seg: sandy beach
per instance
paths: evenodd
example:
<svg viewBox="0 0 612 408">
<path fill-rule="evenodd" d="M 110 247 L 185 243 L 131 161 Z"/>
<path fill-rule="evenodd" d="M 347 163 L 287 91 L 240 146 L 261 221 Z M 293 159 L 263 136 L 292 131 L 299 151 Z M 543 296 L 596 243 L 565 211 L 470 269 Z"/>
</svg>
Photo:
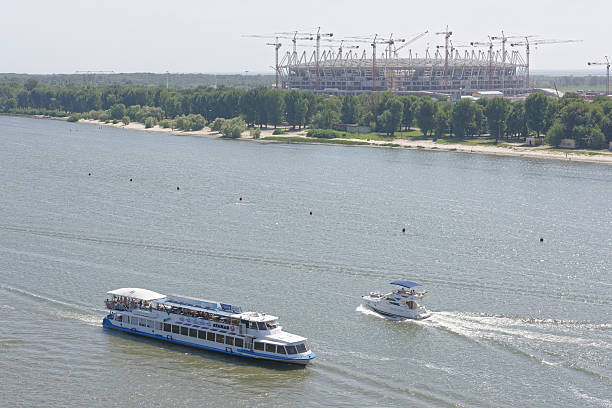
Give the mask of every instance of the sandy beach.
<svg viewBox="0 0 612 408">
<path fill-rule="evenodd" d="M 529 147 L 519 143 L 512 143 L 504 142 L 500 145 L 475 145 L 444 143 L 440 143 L 424 139 L 417 140 L 405 139 L 375 140 L 351 139 L 342 138 L 343 141 L 365 142 L 374 147 L 423 149 L 424 150 L 441 150 L 467 153 L 512 156 L 585 162 L 602 163 L 612 164 L 612 152 L 605 150 L 596 151 L 591 153 L 584 151 L 574 151 L 570 150 L 564 151 L 553 150 L 547 146 Z M 180 136 L 195 136 L 215 138 L 221 138 L 221 134 L 213 131 L 207 127 L 198 131 L 183 131 L 160 127 L 159 125 L 146 129 L 143 123 L 133 122 L 125 126 L 122 122 L 117 124 L 105 123 L 96 120 L 82 119 L 78 123 L 86 123 L 101 126 L 107 126 L 129 130 L 165 133 Z M 304 138 L 304 143 L 318 143 L 306 137 L 306 130 L 292 132 L 282 135 L 276 135 L 274 140 L 265 140 L 272 135 L 274 128 L 262 129 L 260 139 L 253 139 L 250 135 L 249 131 L 243 132 L 240 139 L 263 143 L 285 143 L 278 138 L 288 137 L 288 142 L 296 143 L 296 138 Z M 390 147 L 389 143 L 397 146 Z"/>
</svg>

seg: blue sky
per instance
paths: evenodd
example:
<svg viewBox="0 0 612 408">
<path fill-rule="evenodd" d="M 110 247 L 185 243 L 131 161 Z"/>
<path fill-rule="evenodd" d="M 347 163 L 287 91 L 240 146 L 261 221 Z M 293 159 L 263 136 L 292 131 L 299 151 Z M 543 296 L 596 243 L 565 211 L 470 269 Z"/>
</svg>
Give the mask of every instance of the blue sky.
<svg viewBox="0 0 612 408">
<path fill-rule="evenodd" d="M 98 0 L 20 1 L 0 0 L 2 23 L 0 27 L 0 72 L 51 73 L 72 73 L 78 70 L 113 70 L 117 72 L 271 72 L 274 61 L 273 48 L 265 45 L 266 40 L 243 38 L 243 34 L 264 34 L 296 30 L 311 31 L 320 25 L 324 31 L 333 32 L 335 37 L 378 34 L 409 38 L 428 29 L 432 33 L 410 47 L 421 55 L 429 43 L 430 49 L 443 42 L 441 37 L 433 34 L 448 24 L 456 44 L 474 41 L 486 41 L 488 35 L 498 35 L 502 29 L 508 34 L 533 34 L 550 39 L 582 39 L 580 44 L 544 45 L 532 49 L 532 70 L 587 70 L 586 61 L 599 60 L 612 53 L 607 22 L 612 14 L 612 0 L 591 0 L 587 2 L 520 0 L 510 2 L 474 0 L 425 2 L 421 1 L 332 1 L 269 1 L 121 0 Z M 281 40 L 284 52 L 289 49 L 290 40 Z M 606 69 L 592 68 L 593 74 L 601 74 Z"/>
</svg>

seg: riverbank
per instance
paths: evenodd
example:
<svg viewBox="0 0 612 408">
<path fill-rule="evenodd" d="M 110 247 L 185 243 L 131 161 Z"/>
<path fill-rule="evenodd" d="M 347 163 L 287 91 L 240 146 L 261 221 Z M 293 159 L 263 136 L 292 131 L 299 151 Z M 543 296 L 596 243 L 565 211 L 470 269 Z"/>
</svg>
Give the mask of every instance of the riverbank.
<svg viewBox="0 0 612 408">
<path fill-rule="evenodd" d="M 555 149 L 549 146 L 530 147 L 520 143 L 504 142 L 496 145 L 485 143 L 472 143 L 468 140 L 461 143 L 455 143 L 443 140 L 435 141 L 429 139 L 407 138 L 383 139 L 385 140 L 343 138 L 327 139 L 311 138 L 306 136 L 306 130 L 294 131 L 279 135 L 273 135 L 274 129 L 262 129 L 260 137 L 256 139 L 252 138 L 249 131 L 243 132 L 239 140 L 248 140 L 263 143 L 278 143 L 329 144 L 354 145 L 378 147 L 450 151 L 466 153 L 524 157 L 546 159 L 612 164 L 612 152 L 605 150 L 594 151 L 588 150 Z M 130 130 L 163 133 L 181 136 L 194 136 L 216 138 L 223 138 L 221 134 L 207 127 L 197 131 L 184 131 L 156 126 L 147 129 L 143 123 L 133 122 L 126 125 L 120 122 L 116 124 L 87 119 L 82 119 L 77 122 L 101 126 L 106 126 Z M 66 120 L 63 118 L 48 118 L 44 119 Z"/>
</svg>

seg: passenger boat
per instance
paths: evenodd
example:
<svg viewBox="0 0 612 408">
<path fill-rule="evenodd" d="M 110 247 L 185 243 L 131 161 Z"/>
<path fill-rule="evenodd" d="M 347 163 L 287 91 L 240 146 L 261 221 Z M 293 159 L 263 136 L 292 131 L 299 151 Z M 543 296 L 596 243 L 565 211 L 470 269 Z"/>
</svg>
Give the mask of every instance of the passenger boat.
<svg viewBox="0 0 612 408">
<path fill-rule="evenodd" d="M 283 331 L 277 317 L 263 313 L 245 312 L 239 307 L 218 302 L 178 295 L 166 295 L 139 288 L 122 288 L 106 292 L 112 296 L 105 301 L 110 313 L 103 319 L 103 326 L 109 328 L 180 344 L 245 357 L 304 365 L 308 364 L 315 356 L 310 349 L 306 338 Z"/>
<path fill-rule="evenodd" d="M 401 287 L 391 293 L 383 294 L 379 292 L 371 292 L 368 296 L 361 296 L 366 305 L 371 309 L 380 314 L 394 318 L 416 319 L 419 320 L 430 317 L 430 313 L 422 306 L 417 303 L 417 300 L 421 300 L 428 292 L 418 292 L 413 289 L 421 284 L 405 280 L 399 280 L 390 283 Z"/>
</svg>

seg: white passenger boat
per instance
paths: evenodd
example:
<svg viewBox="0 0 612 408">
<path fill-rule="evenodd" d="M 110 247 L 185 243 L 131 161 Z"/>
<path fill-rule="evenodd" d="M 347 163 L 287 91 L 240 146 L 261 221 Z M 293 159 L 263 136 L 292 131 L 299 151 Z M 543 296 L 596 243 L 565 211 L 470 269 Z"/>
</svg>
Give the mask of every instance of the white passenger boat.
<svg viewBox="0 0 612 408">
<path fill-rule="evenodd" d="M 310 349 L 306 338 L 283 331 L 276 316 L 254 312 L 245 312 L 239 307 L 208 300 L 176 295 L 166 295 L 140 288 L 123 288 L 108 292 L 111 297 L 105 301 L 110 313 L 103 319 L 103 326 L 110 328 L 193 347 L 246 357 L 305 365 L 316 356 Z"/>
<path fill-rule="evenodd" d="M 379 292 L 372 292 L 366 296 L 361 296 L 367 306 L 376 312 L 383 315 L 395 318 L 416 319 L 418 320 L 430 317 L 430 313 L 422 306 L 417 303 L 417 300 L 421 300 L 428 292 L 416 292 L 413 287 L 421 286 L 417 283 L 405 280 L 399 280 L 390 283 L 401 287 L 391 293 L 383 294 Z"/>
</svg>

